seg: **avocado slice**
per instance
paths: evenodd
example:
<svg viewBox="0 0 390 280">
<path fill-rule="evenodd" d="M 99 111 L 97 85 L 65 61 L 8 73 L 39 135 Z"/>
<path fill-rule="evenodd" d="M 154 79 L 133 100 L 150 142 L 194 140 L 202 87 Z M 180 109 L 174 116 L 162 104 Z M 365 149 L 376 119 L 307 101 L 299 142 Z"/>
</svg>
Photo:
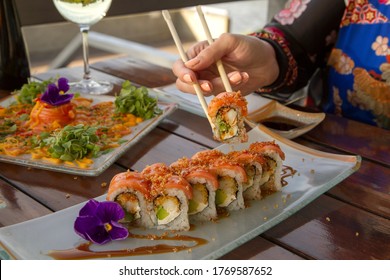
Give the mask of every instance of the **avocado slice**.
<svg viewBox="0 0 390 280">
<path fill-rule="evenodd" d="M 164 208 L 164 207 L 161 206 L 159 207 L 158 208 L 156 215 L 159 220 L 162 220 L 166 218 L 169 214 Z"/>
<path fill-rule="evenodd" d="M 227 198 L 227 196 L 225 192 L 223 190 L 219 189 L 216 191 L 215 202 L 217 206 L 218 206 L 222 205 Z"/>
</svg>

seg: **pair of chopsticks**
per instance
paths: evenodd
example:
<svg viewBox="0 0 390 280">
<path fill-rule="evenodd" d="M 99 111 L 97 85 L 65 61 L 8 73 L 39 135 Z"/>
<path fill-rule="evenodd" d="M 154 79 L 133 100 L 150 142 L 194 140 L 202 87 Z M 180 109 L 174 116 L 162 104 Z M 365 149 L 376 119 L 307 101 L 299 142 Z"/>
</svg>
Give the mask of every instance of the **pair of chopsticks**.
<svg viewBox="0 0 390 280">
<path fill-rule="evenodd" d="M 178 50 L 181 58 L 183 62 L 187 62 L 188 58 L 182 44 L 172 20 L 168 10 L 163 10 L 162 13 L 165 20 L 166 21 L 175 43 Z M 193 85 L 198 98 L 211 126 L 214 130 L 214 125 L 207 111 L 207 104 L 202 90 L 198 82 Z M 211 34 L 201 7 L 202 6 L 197 6 L 196 9 L 202 24 L 202 26 L 206 35 L 208 43 L 211 44 L 213 41 Z M 226 91 L 232 92 L 232 89 L 226 73 L 223 66 L 222 61 L 218 60 L 216 63 L 219 73 L 224 85 Z"/>
</svg>

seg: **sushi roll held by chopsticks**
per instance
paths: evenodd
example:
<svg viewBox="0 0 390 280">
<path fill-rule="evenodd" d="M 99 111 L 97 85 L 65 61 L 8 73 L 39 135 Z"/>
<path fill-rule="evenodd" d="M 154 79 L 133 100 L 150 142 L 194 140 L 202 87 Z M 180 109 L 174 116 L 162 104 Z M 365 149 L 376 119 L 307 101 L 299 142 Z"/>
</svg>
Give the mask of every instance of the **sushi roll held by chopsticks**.
<svg viewBox="0 0 390 280">
<path fill-rule="evenodd" d="M 240 142 L 247 142 L 248 138 L 244 123 L 245 118 L 247 115 L 247 100 L 241 95 L 240 91 L 235 92 L 233 91 L 221 60 L 217 60 L 216 65 L 222 81 L 225 88 L 225 92 L 220 93 L 212 99 L 208 106 L 208 115 L 211 120 L 214 137 L 216 140 L 227 143 Z M 209 29 L 204 15 L 201 6 L 197 6 L 196 9 L 209 44 L 213 44 L 213 39 Z"/>
<path fill-rule="evenodd" d="M 244 119 L 248 113 L 247 108 L 247 101 L 239 92 L 223 92 L 214 97 L 210 102 L 208 106 L 208 113 L 210 118 L 214 125 L 213 128 L 214 139 L 218 141 L 227 143 L 242 142 L 247 142 L 248 137 L 245 126 Z"/>
<path fill-rule="evenodd" d="M 210 124 L 212 129 L 214 138 L 218 141 L 227 143 L 240 142 L 246 142 L 248 138 L 244 124 L 244 120 L 247 114 L 247 102 L 240 92 L 234 92 L 232 89 L 225 71 L 221 60 L 217 60 L 216 64 L 226 91 L 219 94 L 213 98 L 208 106 L 198 81 L 193 84 L 196 94 Z M 162 13 L 167 23 L 178 50 L 183 62 L 187 62 L 188 58 L 171 18 L 168 10 L 163 10 Z M 209 43 L 213 41 L 209 30 L 200 6 L 197 6 L 198 13 Z"/>
</svg>

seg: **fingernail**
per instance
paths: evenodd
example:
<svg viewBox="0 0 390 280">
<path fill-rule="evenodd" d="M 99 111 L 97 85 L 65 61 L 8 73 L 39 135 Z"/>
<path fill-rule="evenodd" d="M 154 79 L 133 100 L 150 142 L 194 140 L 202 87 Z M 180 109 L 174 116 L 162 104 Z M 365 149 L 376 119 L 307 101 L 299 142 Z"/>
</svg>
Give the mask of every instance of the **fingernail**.
<svg viewBox="0 0 390 280">
<path fill-rule="evenodd" d="M 210 85 L 207 83 L 203 83 L 199 86 L 201 86 L 202 90 L 206 92 L 210 92 L 211 90 Z"/>
<path fill-rule="evenodd" d="M 240 84 L 242 81 L 242 75 L 241 77 L 240 73 L 236 73 L 238 72 L 235 73 L 231 76 L 229 78 L 232 83 L 236 84 Z"/>
<path fill-rule="evenodd" d="M 185 61 L 185 66 L 188 67 L 192 67 L 196 65 L 200 62 L 200 59 L 198 58 L 194 58 L 190 60 L 186 62 Z"/>
<path fill-rule="evenodd" d="M 190 74 L 186 74 L 183 76 L 183 80 L 188 83 L 193 83 L 193 81 Z"/>
<path fill-rule="evenodd" d="M 244 82 L 248 81 L 249 79 L 249 74 L 246 72 L 242 72 L 241 75 Z"/>
</svg>

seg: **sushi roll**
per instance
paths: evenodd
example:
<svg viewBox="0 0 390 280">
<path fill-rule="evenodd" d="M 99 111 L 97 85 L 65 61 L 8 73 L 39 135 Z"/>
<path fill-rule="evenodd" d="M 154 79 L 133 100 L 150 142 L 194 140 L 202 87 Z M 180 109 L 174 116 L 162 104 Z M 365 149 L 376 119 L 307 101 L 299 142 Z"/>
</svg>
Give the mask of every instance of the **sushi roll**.
<svg viewBox="0 0 390 280">
<path fill-rule="evenodd" d="M 249 147 L 249 152 L 256 154 L 265 158 L 267 163 L 263 169 L 264 179 L 265 182 L 261 185 L 261 189 L 265 192 L 273 193 L 272 192 L 280 191 L 282 187 L 281 176 L 283 166 L 283 162 L 285 158 L 285 153 L 281 150 L 280 146 L 273 141 L 267 142 L 258 142 L 252 143 Z"/>
<path fill-rule="evenodd" d="M 246 150 L 239 151 L 233 151 L 228 153 L 227 157 L 233 161 L 241 165 L 244 169 L 246 173 L 247 177 L 247 182 L 243 183 L 243 192 L 244 200 L 257 200 L 261 199 L 261 186 L 264 182 L 263 175 L 263 167 L 266 163 L 265 158 L 259 155 L 250 152 Z"/>
<path fill-rule="evenodd" d="M 117 202 L 125 210 L 125 217 L 121 222 L 130 224 L 138 227 L 151 228 L 154 226 L 155 222 L 153 219 L 151 214 L 152 210 L 152 206 L 150 192 L 150 184 L 145 180 L 141 174 L 137 172 L 128 171 L 126 172 L 119 173 L 113 177 L 110 183 L 106 199 L 110 201 Z"/>
<path fill-rule="evenodd" d="M 245 128 L 244 119 L 248 112 L 246 99 L 242 96 L 240 92 L 223 92 L 214 97 L 210 102 L 208 106 L 208 114 L 211 120 L 214 125 L 213 129 L 214 139 L 218 141 L 228 143 L 247 142 L 248 136 Z"/>
<path fill-rule="evenodd" d="M 168 166 L 162 163 L 155 163 L 145 168 L 141 173 L 151 184 L 151 191 L 150 191 L 153 207 L 153 214 L 156 224 L 157 229 L 184 231 L 188 231 L 190 229 L 190 225 L 188 215 L 188 203 L 191 198 L 192 200 L 192 192 L 190 184 L 182 177 L 174 174 L 173 173 Z"/>
<path fill-rule="evenodd" d="M 188 211 L 190 222 L 200 222 L 214 220 L 218 219 L 215 203 L 215 197 L 218 186 L 218 180 L 217 175 L 208 168 L 204 166 L 201 166 L 196 164 L 188 158 L 181 158 L 170 165 L 170 166 L 174 173 L 183 177 L 189 182 L 192 188 L 192 199 L 189 200 L 189 211 Z"/>
<path fill-rule="evenodd" d="M 199 165 L 204 165 L 209 167 L 218 177 L 218 188 L 216 192 L 215 205 L 216 203 L 217 208 L 226 209 L 228 212 L 245 208 L 243 196 L 243 185 L 247 180 L 246 172 L 239 164 L 231 162 L 225 155 L 225 154 L 217 150 L 208 150 L 199 152 L 192 156 L 192 160 L 197 161 Z"/>
</svg>

